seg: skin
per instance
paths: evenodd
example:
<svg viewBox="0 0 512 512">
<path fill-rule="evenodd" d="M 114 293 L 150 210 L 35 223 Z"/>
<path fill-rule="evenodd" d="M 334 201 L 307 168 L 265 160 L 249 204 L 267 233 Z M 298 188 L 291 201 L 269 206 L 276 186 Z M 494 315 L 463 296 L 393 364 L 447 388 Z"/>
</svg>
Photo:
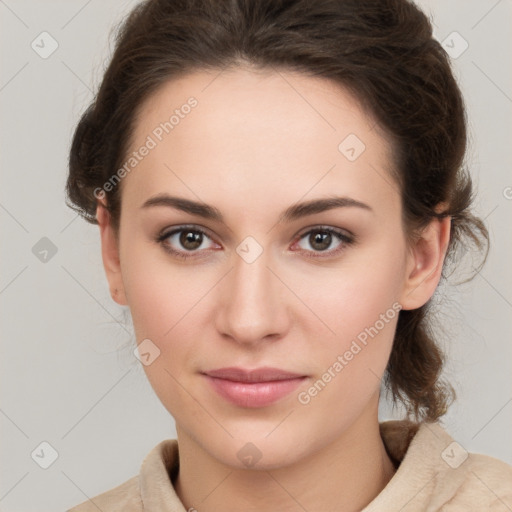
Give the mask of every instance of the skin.
<svg viewBox="0 0 512 512">
<path fill-rule="evenodd" d="M 108 212 L 99 201 L 97 212 L 105 271 L 114 301 L 130 308 L 138 343 L 148 337 L 161 353 L 144 371 L 158 397 L 175 419 L 180 453 L 180 470 L 174 486 L 185 507 L 205 511 L 247 511 L 360 510 L 379 494 L 395 472 L 378 431 L 378 404 L 381 381 L 390 355 L 398 314 L 306 405 L 299 403 L 298 394 L 309 389 L 364 330 L 397 302 L 405 309 L 416 309 L 427 302 L 438 284 L 449 237 L 449 219 L 432 221 L 413 243 L 404 231 L 399 190 L 391 176 L 392 152 L 384 134 L 347 91 L 332 82 L 287 71 L 259 71 L 243 67 L 219 72 L 199 71 L 165 84 L 141 106 L 131 146 L 138 149 L 154 129 L 193 95 L 199 103 L 121 182 L 122 203 L 119 239 L 112 228 Z M 229 366 L 252 368 L 272 366 L 308 376 L 296 391 L 269 406 L 253 409 L 233 405 L 217 394 L 199 372 Z M 208 233 L 194 257 L 184 261 L 168 253 L 155 239 L 163 229 L 185 225 L 204 228 Z M 370 206 L 336 208 L 278 224 L 280 213 L 297 202 L 335 195 L 349 197 Z M 147 199 L 163 192 L 217 207 L 224 217 L 224 224 L 165 206 L 140 208 Z M 323 225 L 355 234 L 356 243 L 343 245 L 334 235 L 325 252 L 305 232 Z M 356 134 L 367 148 L 353 163 L 337 149 L 348 134 Z M 249 264 L 235 250 L 248 235 L 263 248 L 263 254 Z M 250 441 L 262 456 L 255 466 L 247 467 L 236 455 Z M 187 252 L 177 235 L 167 239 L 177 251 Z"/>
</svg>

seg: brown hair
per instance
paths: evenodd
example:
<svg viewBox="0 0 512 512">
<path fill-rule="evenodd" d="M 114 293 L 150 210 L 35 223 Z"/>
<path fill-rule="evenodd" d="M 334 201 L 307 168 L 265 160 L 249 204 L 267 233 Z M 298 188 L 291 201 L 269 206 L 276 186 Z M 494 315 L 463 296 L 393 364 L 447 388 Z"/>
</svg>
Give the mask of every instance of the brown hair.
<svg viewBox="0 0 512 512">
<path fill-rule="evenodd" d="M 95 98 L 78 123 L 71 146 L 67 185 L 68 205 L 92 223 L 96 223 L 97 200 L 94 191 L 103 186 L 122 164 L 129 147 L 138 108 L 161 84 L 195 70 L 218 70 L 245 64 L 266 69 L 292 70 L 333 80 L 352 92 L 386 132 L 393 144 L 396 182 L 400 185 L 407 234 L 415 232 L 434 218 L 451 217 L 451 236 L 443 276 L 450 261 L 457 263 L 458 248 L 469 242 L 480 249 L 488 244 L 488 233 L 482 222 L 468 211 L 472 201 L 472 182 L 463 162 L 466 149 L 466 115 L 462 96 L 453 75 L 447 54 L 434 38 L 429 19 L 409 0 L 146 0 L 136 6 L 122 24 L 117 34 L 115 50 Z M 444 357 L 433 336 L 426 317 L 430 302 L 416 310 L 400 312 L 393 347 L 383 382 L 392 395 L 394 404 L 399 400 L 405 405 L 408 416 L 434 421 L 445 413 L 455 393 L 451 385 L 440 379 Z M 118 233 L 120 210 L 120 187 L 114 187 L 105 196 L 114 229 Z M 447 206 L 440 212 L 435 209 L 440 203 Z"/>
</svg>

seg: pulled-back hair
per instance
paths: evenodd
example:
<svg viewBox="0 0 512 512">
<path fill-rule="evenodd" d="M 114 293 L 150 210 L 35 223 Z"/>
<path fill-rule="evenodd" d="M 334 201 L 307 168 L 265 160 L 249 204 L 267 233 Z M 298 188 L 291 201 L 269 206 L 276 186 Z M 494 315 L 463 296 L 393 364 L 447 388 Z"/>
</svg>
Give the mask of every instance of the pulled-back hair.
<svg viewBox="0 0 512 512">
<path fill-rule="evenodd" d="M 457 247 L 473 245 L 480 249 L 488 246 L 488 233 L 481 220 L 471 214 L 472 182 L 464 164 L 467 140 L 465 106 L 447 55 L 432 33 L 432 26 L 425 14 L 409 0 L 146 0 L 136 6 L 119 27 L 114 52 L 95 98 L 81 118 L 75 131 L 70 152 L 67 186 L 68 204 L 91 223 L 96 223 L 97 190 L 102 187 L 123 163 L 131 142 L 138 108 L 165 82 L 194 71 L 228 69 L 247 64 L 259 69 L 299 71 L 310 76 L 327 78 L 341 85 L 353 94 L 384 130 L 393 147 L 393 174 L 401 192 L 404 226 L 408 235 L 416 232 L 435 218 L 451 217 L 451 235 L 443 271 L 457 260 Z M 407 416 L 434 421 L 444 414 L 455 395 L 453 387 L 441 379 L 444 355 L 434 338 L 428 320 L 429 301 L 420 309 L 400 311 L 393 347 L 383 381 L 394 400 L 405 404 Z M 122 187 L 113 187 L 104 195 L 114 230 L 118 234 Z"/>
</svg>

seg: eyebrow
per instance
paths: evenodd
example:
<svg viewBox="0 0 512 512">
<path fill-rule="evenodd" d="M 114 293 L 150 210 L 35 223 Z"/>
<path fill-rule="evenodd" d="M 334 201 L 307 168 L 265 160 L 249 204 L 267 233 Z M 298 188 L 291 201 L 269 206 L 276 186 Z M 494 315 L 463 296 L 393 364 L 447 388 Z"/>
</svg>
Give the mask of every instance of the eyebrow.
<svg viewBox="0 0 512 512">
<path fill-rule="evenodd" d="M 373 211 L 369 205 L 348 197 L 332 196 L 334 197 L 321 198 L 295 204 L 287 208 L 279 217 L 279 223 L 289 222 L 306 216 L 319 213 L 336 208 L 347 207 L 357 207 L 369 211 Z M 221 212 L 215 207 L 207 204 L 165 194 L 160 194 L 150 198 L 140 207 L 143 209 L 159 206 L 170 207 L 194 215 L 195 215 L 224 224 L 224 218 Z"/>
</svg>

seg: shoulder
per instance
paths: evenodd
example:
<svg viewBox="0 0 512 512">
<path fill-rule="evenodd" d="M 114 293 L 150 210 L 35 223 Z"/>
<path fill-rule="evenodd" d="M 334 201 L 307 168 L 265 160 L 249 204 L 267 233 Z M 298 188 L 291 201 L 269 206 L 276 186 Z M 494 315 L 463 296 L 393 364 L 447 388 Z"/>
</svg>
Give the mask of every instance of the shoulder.
<svg viewBox="0 0 512 512">
<path fill-rule="evenodd" d="M 465 510 L 478 510 L 499 511 L 512 509 L 512 467 L 504 462 L 491 456 L 475 453 L 467 453 L 467 457 L 455 472 L 452 468 L 446 469 L 442 475 L 448 481 L 453 479 L 455 491 L 454 495 L 458 505 L 466 507 Z M 440 482 L 437 487 L 442 488 L 447 485 Z M 456 474 L 460 470 L 461 476 Z"/>
<path fill-rule="evenodd" d="M 421 510 L 453 512 L 464 511 L 489 511 L 512 510 L 512 467 L 501 460 L 486 455 L 470 452 L 459 443 L 438 423 L 426 423 L 416 424 L 405 421 L 391 421 L 381 425 L 381 432 L 388 452 L 398 465 L 397 471 L 384 489 L 368 507 L 365 512 L 396 510 L 397 504 L 402 512 L 409 512 Z"/>
<path fill-rule="evenodd" d="M 143 508 L 139 484 L 139 476 L 134 476 L 122 484 L 82 503 L 68 510 L 67 512 L 98 512 L 98 510 L 113 512 L 142 512 Z"/>
<path fill-rule="evenodd" d="M 432 510 L 462 510 L 466 511 L 481 510 L 491 511 L 506 510 L 512 507 L 512 467 L 504 462 L 491 456 L 471 452 L 458 442 L 438 423 L 422 423 L 411 444 L 413 459 L 416 465 L 423 463 L 428 468 L 427 474 L 431 475 L 432 481 L 428 486 L 430 495 L 430 502 L 436 506 Z"/>
</svg>

